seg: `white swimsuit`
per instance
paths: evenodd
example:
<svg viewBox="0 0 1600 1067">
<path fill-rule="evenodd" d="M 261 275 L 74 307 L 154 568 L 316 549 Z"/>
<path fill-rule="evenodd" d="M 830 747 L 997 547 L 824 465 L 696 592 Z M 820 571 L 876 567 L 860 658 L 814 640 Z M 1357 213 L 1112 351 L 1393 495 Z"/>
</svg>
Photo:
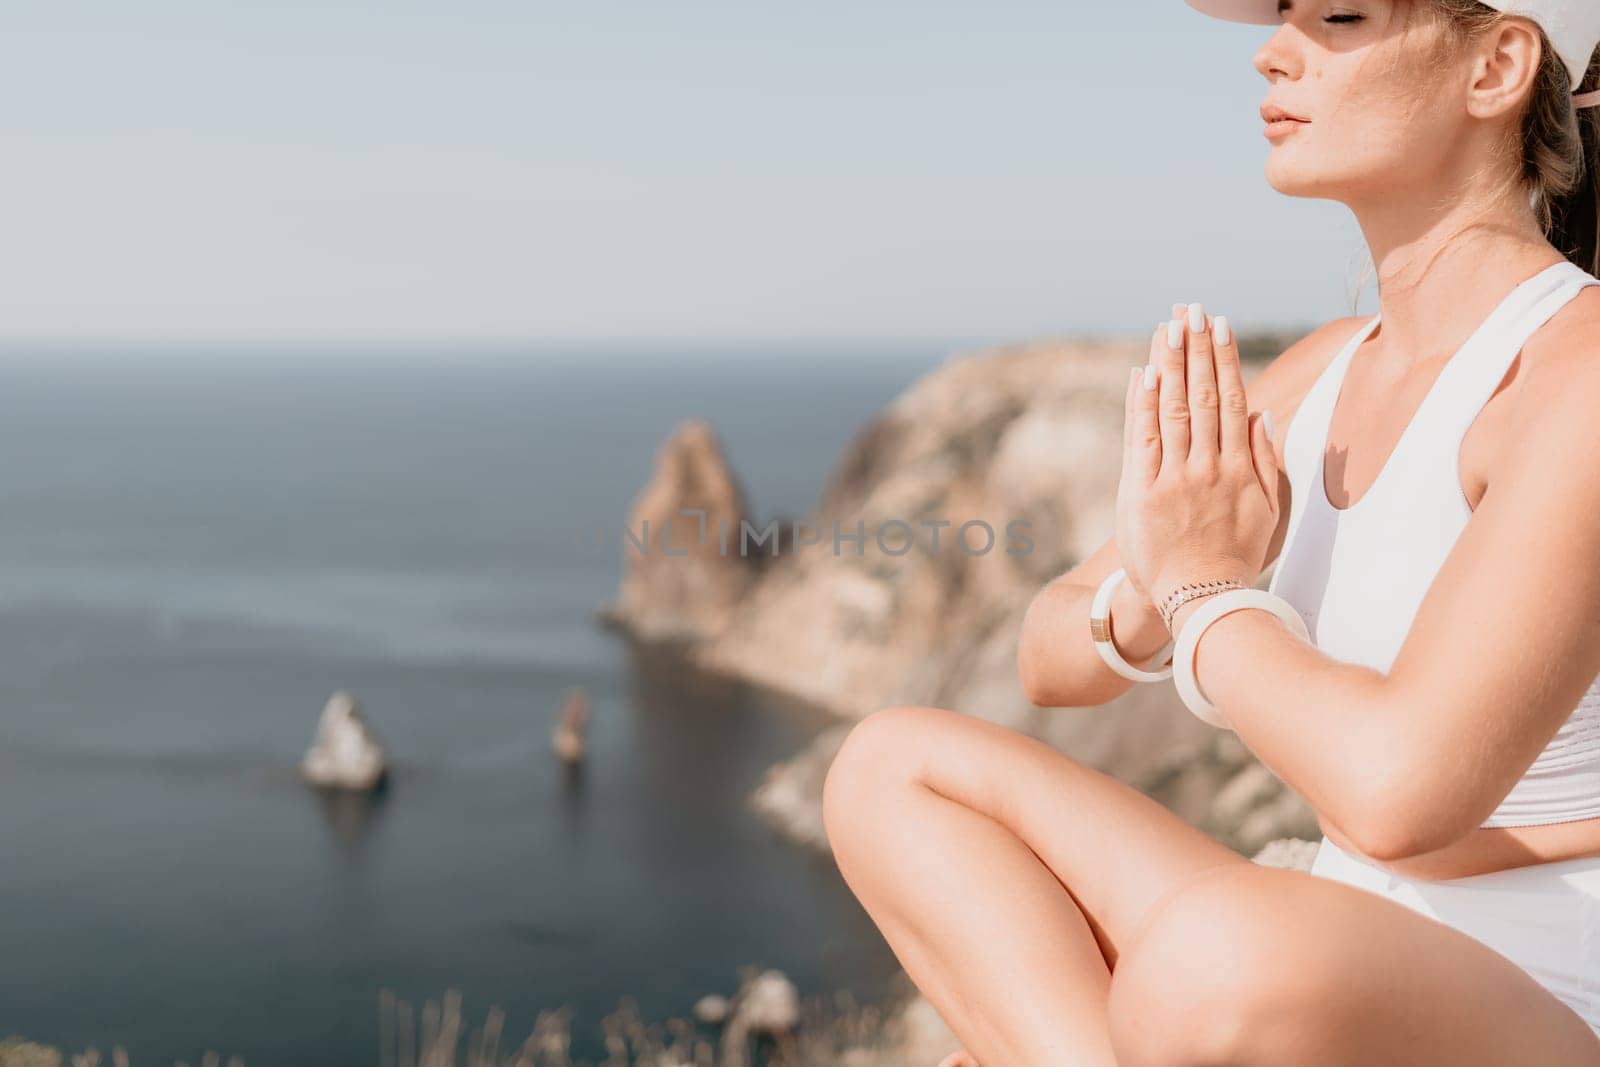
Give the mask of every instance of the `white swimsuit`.
<svg viewBox="0 0 1600 1067">
<path fill-rule="evenodd" d="M 1426 591 L 1472 513 L 1458 480 L 1460 442 L 1530 336 L 1580 292 L 1600 279 L 1564 260 L 1526 280 L 1511 291 L 1440 371 L 1371 487 L 1348 508 L 1335 509 L 1325 493 L 1324 467 L 1328 425 L 1350 360 L 1380 321 L 1374 315 L 1329 362 L 1293 416 L 1283 446 L 1292 493 L 1288 532 L 1269 586 L 1300 610 L 1314 644 L 1334 658 L 1388 671 Z M 1369 889 L 1466 932 L 1513 960 L 1578 1012 L 1600 1033 L 1600 856 L 1533 865 L 1459 879 L 1427 880 L 1393 874 L 1370 859 L 1344 850 L 1323 836 L 1312 873 Z M 1487 827 L 1528 826 L 1600 817 L 1600 681 L 1598 676 L 1550 743 L 1483 825 Z"/>
</svg>

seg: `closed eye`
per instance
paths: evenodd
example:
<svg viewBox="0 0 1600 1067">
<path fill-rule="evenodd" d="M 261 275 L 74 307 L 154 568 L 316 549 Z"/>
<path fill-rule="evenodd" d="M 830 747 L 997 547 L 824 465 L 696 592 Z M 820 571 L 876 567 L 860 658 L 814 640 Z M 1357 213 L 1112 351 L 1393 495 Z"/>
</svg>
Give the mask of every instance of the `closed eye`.
<svg viewBox="0 0 1600 1067">
<path fill-rule="evenodd" d="M 1328 23 L 1341 24 L 1348 24 L 1362 21 L 1365 16 L 1358 13 L 1341 13 L 1325 16 L 1324 21 Z M 1292 10 L 1292 0 L 1279 0 L 1276 10 L 1281 18 Z"/>
</svg>

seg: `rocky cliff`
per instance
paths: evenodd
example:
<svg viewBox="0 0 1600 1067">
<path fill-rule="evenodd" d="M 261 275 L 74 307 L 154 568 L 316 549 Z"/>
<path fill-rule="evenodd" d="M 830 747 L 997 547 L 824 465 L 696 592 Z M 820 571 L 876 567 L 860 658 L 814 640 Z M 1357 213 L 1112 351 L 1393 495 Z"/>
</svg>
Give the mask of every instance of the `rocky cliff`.
<svg viewBox="0 0 1600 1067">
<path fill-rule="evenodd" d="M 1106 342 L 1013 347 L 951 359 L 923 376 L 863 428 L 835 464 L 813 513 L 777 527 L 748 514 L 739 480 L 710 427 L 696 420 L 681 425 L 662 447 L 652 479 L 633 502 L 622 587 L 604 617 L 645 640 L 673 639 L 696 664 L 802 697 L 853 720 L 887 704 L 920 703 L 952 708 L 1025 731 L 1153 795 L 1193 822 L 1248 853 L 1275 837 L 1318 835 L 1309 808 L 1251 756 L 1235 736 L 1205 726 L 1183 708 L 1170 684 L 1138 686 L 1104 707 L 1041 709 L 1022 696 L 1015 667 L 1022 614 L 1039 588 L 1110 538 L 1121 462 L 1122 394 L 1128 368 L 1146 359 L 1145 343 Z M 821 846 L 820 784 L 847 725 L 821 734 L 810 749 L 770 771 L 754 802 L 783 829 Z"/>
</svg>

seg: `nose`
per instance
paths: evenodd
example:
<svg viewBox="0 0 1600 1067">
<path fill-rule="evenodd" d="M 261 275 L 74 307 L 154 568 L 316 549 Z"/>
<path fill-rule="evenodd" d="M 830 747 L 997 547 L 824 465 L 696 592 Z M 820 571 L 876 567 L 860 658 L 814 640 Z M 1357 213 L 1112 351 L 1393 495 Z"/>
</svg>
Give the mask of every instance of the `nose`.
<svg viewBox="0 0 1600 1067">
<path fill-rule="evenodd" d="M 1279 77 L 1297 78 L 1303 67 L 1303 58 L 1294 39 L 1298 31 L 1289 23 L 1285 22 L 1276 30 L 1254 55 L 1252 64 L 1270 83 L 1275 83 Z"/>
</svg>

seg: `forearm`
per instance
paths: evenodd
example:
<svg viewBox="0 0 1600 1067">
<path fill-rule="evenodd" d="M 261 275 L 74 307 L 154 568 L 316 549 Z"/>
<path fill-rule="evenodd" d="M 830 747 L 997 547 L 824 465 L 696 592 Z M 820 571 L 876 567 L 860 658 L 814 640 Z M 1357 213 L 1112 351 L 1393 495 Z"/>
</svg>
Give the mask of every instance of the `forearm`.
<svg viewBox="0 0 1600 1067">
<path fill-rule="evenodd" d="M 1057 578 L 1037 594 L 1026 612 L 1019 639 L 1018 668 L 1023 691 L 1034 704 L 1046 707 L 1090 707 L 1111 701 L 1136 684 L 1110 669 L 1091 642 L 1088 619 L 1096 589 Z M 1123 580 L 1114 592 L 1110 609 L 1112 642 L 1130 664 L 1143 665 L 1172 638 L 1154 605 Z"/>
<path fill-rule="evenodd" d="M 1395 770 L 1403 766 L 1401 717 L 1396 713 L 1387 676 L 1371 668 L 1334 659 L 1290 631 L 1276 616 L 1262 610 L 1248 609 L 1229 612 L 1207 626 L 1195 650 L 1195 677 L 1203 693 L 1216 705 L 1245 745 L 1275 774 L 1306 798 L 1318 813 L 1374 858 L 1402 854 L 1411 847 L 1406 838 L 1411 819 L 1396 791 Z M 1205 597 L 1181 607 L 1173 623 L 1178 629 Z"/>
</svg>

